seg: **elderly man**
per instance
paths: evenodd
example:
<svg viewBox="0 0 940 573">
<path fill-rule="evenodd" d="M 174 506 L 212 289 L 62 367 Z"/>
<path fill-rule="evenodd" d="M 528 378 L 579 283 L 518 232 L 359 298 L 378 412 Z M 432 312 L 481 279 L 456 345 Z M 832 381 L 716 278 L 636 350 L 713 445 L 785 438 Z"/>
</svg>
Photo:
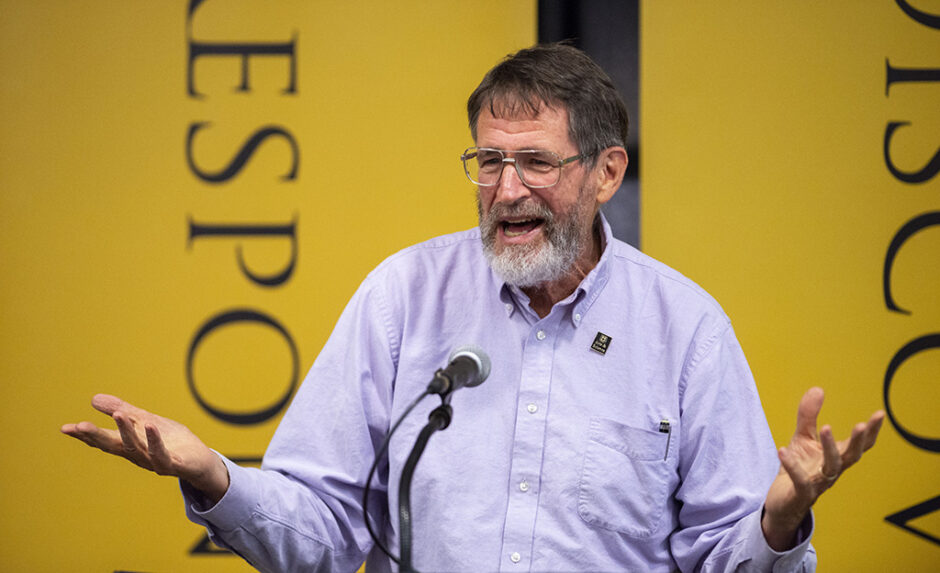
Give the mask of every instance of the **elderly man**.
<svg viewBox="0 0 940 573">
<path fill-rule="evenodd" d="M 390 560 L 374 549 L 364 521 L 370 519 L 395 554 L 399 478 L 412 444 L 433 405 L 422 403 L 403 421 L 380 460 L 367 515 L 361 503 L 369 469 L 392 425 L 425 389 L 430 373 L 447 361 L 448 350 L 470 341 L 491 353 L 492 375 L 483 386 L 453 394 L 453 424 L 429 444 L 413 484 L 414 566 L 427 571 L 536 571 L 813 570 L 811 504 L 875 442 L 883 412 L 856 426 L 847 440 L 837 443 L 828 427 L 815 429 L 823 391 L 811 388 L 800 402 L 796 431 L 789 446 L 775 450 L 749 369 L 727 318 L 716 302 L 688 279 L 614 238 L 599 209 L 618 190 L 627 165 L 625 108 L 607 76 L 586 55 L 567 45 L 550 45 L 519 51 L 491 69 L 467 102 L 474 143 L 462 156 L 467 176 L 478 186 L 479 228 L 434 239 L 396 253 L 374 270 L 355 293 L 285 416 L 267 452 L 262 470 L 239 467 L 210 450 L 184 427 L 109 396 L 95 396 L 93 406 L 115 419 L 117 431 L 86 423 L 64 425 L 63 432 L 157 472 L 180 477 L 190 518 L 208 528 L 214 541 L 239 553 L 259 569 L 275 571 L 353 571 L 366 559 L 370 571 L 390 570 Z"/>
</svg>

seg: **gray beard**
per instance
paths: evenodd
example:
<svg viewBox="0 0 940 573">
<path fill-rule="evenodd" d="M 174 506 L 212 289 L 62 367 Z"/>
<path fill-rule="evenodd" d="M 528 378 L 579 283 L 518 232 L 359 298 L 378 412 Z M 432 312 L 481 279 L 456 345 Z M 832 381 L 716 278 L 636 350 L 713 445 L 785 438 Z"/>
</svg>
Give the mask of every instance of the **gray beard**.
<svg viewBox="0 0 940 573">
<path fill-rule="evenodd" d="M 530 201 L 511 206 L 495 205 L 485 217 L 478 197 L 478 214 L 484 255 L 492 270 L 506 283 L 522 288 L 535 286 L 559 280 L 572 270 L 579 255 L 585 248 L 585 235 L 580 227 L 576 211 L 558 219 L 545 205 Z M 543 219 L 542 230 L 546 241 L 537 244 L 503 245 L 502 252 L 496 253 L 496 240 L 500 219 L 508 217 L 529 217 Z"/>
</svg>

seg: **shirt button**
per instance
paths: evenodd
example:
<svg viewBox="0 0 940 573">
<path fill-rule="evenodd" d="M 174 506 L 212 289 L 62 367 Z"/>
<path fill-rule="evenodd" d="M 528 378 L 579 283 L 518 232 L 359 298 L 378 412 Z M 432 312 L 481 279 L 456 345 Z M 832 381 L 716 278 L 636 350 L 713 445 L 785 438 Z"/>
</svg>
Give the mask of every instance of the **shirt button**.
<svg viewBox="0 0 940 573">
<path fill-rule="evenodd" d="M 520 482 L 519 487 L 520 491 L 525 492 L 529 491 L 529 485 L 526 480 L 522 480 L 524 481 Z"/>
<path fill-rule="evenodd" d="M 531 403 L 529 404 L 528 404 L 526 408 L 529 413 L 532 414 L 536 413 L 538 411 L 538 407 L 537 404 Z"/>
<path fill-rule="evenodd" d="M 521 555 L 517 552 L 513 552 L 510 556 L 510 560 L 514 563 L 519 563 L 521 560 Z"/>
<path fill-rule="evenodd" d="M 546 334 L 544 331 L 540 330 L 536 333 L 536 338 L 539 340 L 543 340 L 546 338 Z"/>
<path fill-rule="evenodd" d="M 512 304 L 508 303 L 506 303 L 505 306 L 505 308 L 507 312 L 511 312 L 512 310 Z"/>
<path fill-rule="evenodd" d="M 574 317 L 575 322 L 580 322 L 581 320 L 581 315 L 580 313 L 576 313 L 575 312 Z"/>
</svg>

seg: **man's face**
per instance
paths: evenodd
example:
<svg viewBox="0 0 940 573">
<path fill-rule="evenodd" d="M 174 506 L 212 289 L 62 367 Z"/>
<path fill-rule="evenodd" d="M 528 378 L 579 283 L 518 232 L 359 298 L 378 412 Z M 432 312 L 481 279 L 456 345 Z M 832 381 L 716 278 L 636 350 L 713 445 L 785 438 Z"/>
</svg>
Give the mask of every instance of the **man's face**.
<svg viewBox="0 0 940 573">
<path fill-rule="evenodd" d="M 556 281 L 573 271 L 578 262 L 583 269 L 592 267 L 592 225 L 597 205 L 589 180 L 590 170 L 579 160 L 563 167 L 559 182 L 550 188 L 530 189 L 522 183 L 512 165 L 506 163 L 497 186 L 478 188 L 478 207 L 485 254 L 494 270 L 507 282 L 523 287 Z M 485 107 L 478 117 L 476 145 L 509 151 L 531 149 L 550 150 L 563 159 L 578 154 L 577 148 L 568 135 L 568 110 L 543 106 L 537 116 L 527 115 L 497 118 Z"/>
</svg>

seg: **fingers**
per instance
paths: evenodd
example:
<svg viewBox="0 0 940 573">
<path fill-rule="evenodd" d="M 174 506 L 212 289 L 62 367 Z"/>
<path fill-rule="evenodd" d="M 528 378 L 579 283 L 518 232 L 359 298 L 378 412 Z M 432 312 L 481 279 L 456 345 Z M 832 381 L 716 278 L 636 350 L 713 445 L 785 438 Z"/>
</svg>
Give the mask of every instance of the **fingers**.
<svg viewBox="0 0 940 573">
<path fill-rule="evenodd" d="M 92 399 L 92 406 L 99 411 L 110 416 L 126 403 L 118 397 L 106 394 L 96 394 Z"/>
<path fill-rule="evenodd" d="M 830 482 L 834 482 L 843 469 L 843 459 L 841 453 L 832 433 L 831 427 L 827 425 L 820 430 L 820 440 L 823 452 L 823 458 L 820 470 L 823 478 Z"/>
<path fill-rule="evenodd" d="M 135 418 L 142 418 L 150 414 L 149 412 L 115 396 L 106 394 L 96 394 L 92 400 L 92 406 L 99 411 L 113 417 L 114 412 L 122 411 Z"/>
<path fill-rule="evenodd" d="M 160 475 L 175 475 L 172 465 L 172 460 L 158 429 L 153 425 L 147 424 L 145 429 L 147 440 L 147 449 L 152 467 L 153 471 Z"/>
<path fill-rule="evenodd" d="M 791 498 L 808 507 L 812 505 L 821 494 L 834 485 L 839 476 L 860 459 L 864 452 L 873 446 L 885 418 L 885 411 L 876 411 L 868 421 L 854 425 L 849 439 L 837 442 L 834 437 L 831 426 L 825 425 L 817 430 L 818 417 L 823 403 L 823 390 L 815 387 L 808 390 L 802 397 L 798 410 L 797 428 L 789 445 L 778 450 L 781 470 L 776 483 L 789 484 Z"/>
<path fill-rule="evenodd" d="M 823 403 L 824 393 L 822 389 L 818 387 L 811 387 L 802 397 L 798 408 L 797 423 L 795 435 L 808 437 L 814 440 L 818 439 L 817 428 L 817 419 Z"/>
<path fill-rule="evenodd" d="M 885 417 L 885 413 L 882 409 L 873 413 L 868 422 L 864 438 L 863 450 L 866 451 L 875 445 L 875 443 Z"/>
<path fill-rule="evenodd" d="M 876 411 L 866 423 L 859 423 L 854 426 L 850 437 L 845 443 L 841 455 L 843 467 L 846 468 L 858 461 L 862 456 L 862 454 L 873 446 L 876 440 L 884 418 L 884 411 Z"/>
<path fill-rule="evenodd" d="M 113 396 L 98 394 L 93 399 L 93 406 L 104 413 L 109 414 L 117 426 L 117 430 L 101 428 L 90 422 L 84 421 L 77 424 L 66 424 L 61 427 L 62 432 L 104 452 L 124 457 L 135 463 L 144 467 L 150 466 L 147 457 L 147 448 L 143 437 L 139 434 L 135 417 L 124 410 L 134 407 Z"/>
<path fill-rule="evenodd" d="M 87 445 L 97 448 L 109 453 L 115 453 L 121 449 L 121 440 L 117 431 L 100 428 L 90 422 L 84 421 L 77 424 L 66 424 L 61 427 L 61 432 L 83 442 Z"/>
<path fill-rule="evenodd" d="M 143 446 L 143 442 L 137 433 L 135 421 L 122 412 L 115 412 L 112 416 L 118 428 L 122 440 L 123 450 L 129 454 L 132 454 L 141 450 L 147 450 Z"/>
<path fill-rule="evenodd" d="M 175 475 L 173 458 L 158 428 L 165 420 L 130 404 L 117 397 L 105 394 L 98 394 L 92 398 L 92 407 L 114 419 L 117 430 L 101 428 L 90 422 L 81 422 L 77 424 L 66 424 L 59 428 L 61 432 L 108 453 L 122 457 L 141 467 L 163 475 Z"/>
</svg>

